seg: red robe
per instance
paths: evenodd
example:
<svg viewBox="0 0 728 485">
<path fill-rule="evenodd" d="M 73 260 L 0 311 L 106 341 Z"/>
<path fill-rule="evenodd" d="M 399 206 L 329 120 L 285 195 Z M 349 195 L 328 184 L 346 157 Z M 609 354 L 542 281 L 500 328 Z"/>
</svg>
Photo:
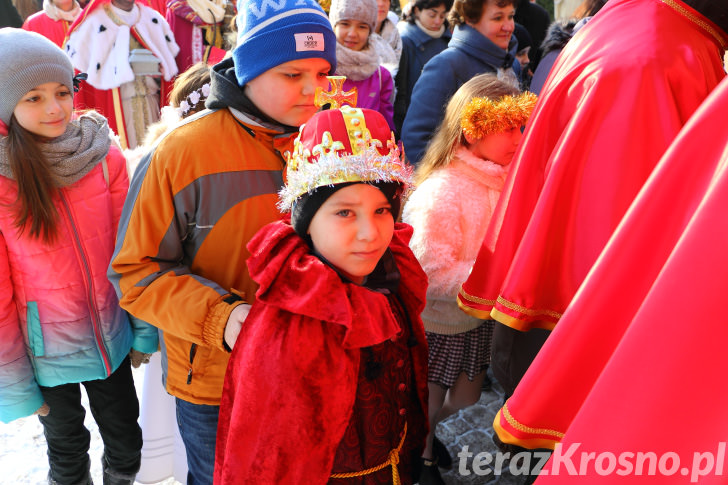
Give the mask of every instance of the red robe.
<svg viewBox="0 0 728 485">
<path fill-rule="evenodd" d="M 703 104 L 662 159 L 600 257 L 570 307 L 507 404 L 517 428 L 540 428 L 551 432 L 521 432 L 504 419 L 502 410 L 496 418 L 496 427 L 532 444 L 561 439 L 563 456 L 568 449 L 576 449 L 572 461 L 578 471 L 580 453 L 610 453 L 626 459 L 613 472 L 602 477 L 593 460 L 584 476 L 571 476 L 562 460 L 558 476 L 541 476 L 536 483 L 615 483 L 618 469 L 628 476 L 619 477 L 620 483 L 642 483 L 648 481 L 646 464 L 642 477 L 636 473 L 636 452 L 654 452 L 668 472 L 673 465 L 666 452 L 676 453 L 681 462 L 672 477 L 658 473 L 652 483 L 679 483 L 724 484 L 728 473 L 726 454 L 728 392 L 725 383 L 727 328 L 720 306 L 728 293 L 728 226 L 725 213 L 728 206 L 728 133 L 725 129 L 725 114 L 728 110 L 728 80 L 724 82 Z M 553 459 L 548 471 L 553 475 L 556 464 Z M 579 324 L 589 320 L 589 327 Z"/>
<path fill-rule="evenodd" d="M 566 309 L 582 281 L 662 154 L 700 103 L 724 77 L 722 58 L 728 37 L 704 17 L 678 0 L 612 0 L 570 40 L 551 72 L 514 159 L 513 166 L 469 279 L 463 284 L 458 301 L 467 312 L 485 319 L 491 314 L 497 321 L 523 331 L 534 327 L 552 329 Z"/>
<path fill-rule="evenodd" d="M 312 254 L 309 248 L 286 222 L 276 222 L 264 227 L 248 244 L 251 254 L 248 263 L 251 276 L 260 286 L 252 310 L 246 321 L 230 359 L 225 380 L 219 418 L 215 474 L 215 483 L 319 484 L 328 482 L 340 443 L 349 424 L 356 397 L 361 349 L 375 345 L 397 336 L 401 328 L 385 295 L 351 283 L 343 283 L 337 273 Z M 397 223 L 390 247 L 401 275 L 399 291 L 413 325 L 413 333 L 419 344 L 410 349 L 417 395 L 422 410 L 427 410 L 427 386 L 426 379 L 427 349 L 424 331 L 419 315 L 424 307 L 427 283 L 426 276 L 407 245 L 412 232 L 411 226 Z M 407 431 L 422 436 L 423 446 L 427 427 L 424 421 L 422 428 Z"/>
<path fill-rule="evenodd" d="M 93 86 L 88 82 L 81 82 L 79 91 L 74 95 L 74 109 L 82 111 L 87 110 L 95 110 L 107 118 L 110 127 L 114 133 L 118 135 L 121 146 L 124 150 L 129 148 L 129 141 L 126 132 L 125 119 L 126 115 L 123 110 L 119 86 L 109 89 L 99 89 Z M 91 0 L 83 10 L 81 14 L 70 27 L 67 35 L 69 38 L 90 15 L 111 0 Z M 160 101 L 160 108 L 167 104 L 167 98 L 173 86 L 173 79 L 168 80 L 162 79 L 159 93 Z M 152 50 L 135 26 L 130 29 L 131 36 L 145 49 Z M 134 0 L 140 8 L 152 8 L 157 9 L 159 2 L 151 2 L 147 0 Z M 164 17 L 164 10 L 160 14 Z M 139 145 L 143 140 L 138 140 Z"/>
<path fill-rule="evenodd" d="M 58 47 L 63 49 L 66 36 L 71 23 L 65 20 L 54 20 L 48 16 L 44 10 L 40 10 L 26 19 L 23 25 L 23 29 L 41 34 L 55 43 Z"/>
</svg>

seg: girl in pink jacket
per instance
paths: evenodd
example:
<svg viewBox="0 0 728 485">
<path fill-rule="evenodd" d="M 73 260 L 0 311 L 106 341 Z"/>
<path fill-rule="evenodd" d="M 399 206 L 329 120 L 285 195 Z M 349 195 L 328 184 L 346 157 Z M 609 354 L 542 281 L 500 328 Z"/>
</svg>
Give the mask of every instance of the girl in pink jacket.
<svg viewBox="0 0 728 485">
<path fill-rule="evenodd" d="M 19 29 L 0 29 L 0 111 L 0 390 L 0 420 L 6 422 L 34 414 L 39 415 L 47 442 L 51 484 L 90 484 L 88 453 L 90 438 L 85 426 L 79 383 L 84 385 L 104 443 L 103 466 L 105 484 L 132 484 L 139 468 L 142 439 L 138 421 L 138 404 L 132 378 L 130 360 L 140 361 L 157 348 L 157 331 L 143 322 L 131 322 L 119 305 L 114 289 L 105 276 L 111 259 L 117 227 L 128 186 L 124 156 L 112 145 L 106 119 L 93 112 L 73 119 L 73 69 L 69 59 L 57 46 L 41 35 Z"/>
<path fill-rule="evenodd" d="M 435 438 L 434 431 L 437 423 L 451 414 L 478 401 L 490 359 L 490 347 L 493 323 L 472 317 L 459 310 L 456 299 L 461 284 L 470 273 L 506 178 L 511 160 L 521 138 L 521 128 L 526 122 L 535 103 L 535 96 L 530 93 L 519 95 L 518 89 L 490 74 L 482 74 L 471 79 L 456 92 L 448 104 L 443 122 L 429 146 L 416 173 L 417 188 L 406 203 L 403 213 L 403 221 L 412 225 L 415 231 L 409 245 L 428 276 L 427 302 L 422 315 L 429 347 L 428 374 L 430 431 L 423 457 L 421 485 L 444 484 L 437 467 L 447 467 L 451 461 L 445 446 Z"/>
</svg>

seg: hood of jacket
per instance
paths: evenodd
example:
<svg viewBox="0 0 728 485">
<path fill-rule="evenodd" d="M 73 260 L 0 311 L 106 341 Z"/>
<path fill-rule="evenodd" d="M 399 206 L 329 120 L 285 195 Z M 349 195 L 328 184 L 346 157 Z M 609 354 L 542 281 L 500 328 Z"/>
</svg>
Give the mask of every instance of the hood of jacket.
<svg viewBox="0 0 728 485">
<path fill-rule="evenodd" d="M 571 20 L 553 22 L 548 28 L 545 39 L 541 45 L 543 56 L 552 51 L 561 51 L 574 34 L 574 27 L 578 21 L 573 19 Z"/>
<path fill-rule="evenodd" d="M 514 61 L 517 50 L 517 39 L 512 35 L 507 52 L 496 45 L 489 39 L 472 27 L 464 24 L 455 27 L 449 46 L 458 48 L 470 55 L 483 60 L 489 64 L 497 68 L 508 68 L 514 66 Z"/>
</svg>

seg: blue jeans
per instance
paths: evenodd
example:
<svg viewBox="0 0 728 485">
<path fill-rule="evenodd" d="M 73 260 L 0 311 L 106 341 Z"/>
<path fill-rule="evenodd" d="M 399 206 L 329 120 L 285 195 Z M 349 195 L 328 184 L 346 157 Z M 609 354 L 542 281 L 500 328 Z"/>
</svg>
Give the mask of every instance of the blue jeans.
<svg viewBox="0 0 728 485">
<path fill-rule="evenodd" d="M 176 414 L 179 431 L 186 450 L 188 468 L 187 485 L 212 485 L 213 481 L 216 441 L 216 435 L 218 420 L 219 406 L 193 404 L 176 397 Z"/>
</svg>

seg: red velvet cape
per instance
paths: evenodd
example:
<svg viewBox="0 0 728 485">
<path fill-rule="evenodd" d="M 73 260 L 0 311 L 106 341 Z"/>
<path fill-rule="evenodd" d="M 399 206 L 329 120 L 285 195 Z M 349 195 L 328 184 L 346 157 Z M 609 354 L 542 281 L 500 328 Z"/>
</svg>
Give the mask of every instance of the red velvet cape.
<svg viewBox="0 0 728 485">
<path fill-rule="evenodd" d="M 338 274 L 319 260 L 288 223 L 281 221 L 266 225 L 248 244 L 251 255 L 248 261 L 251 277 L 260 285 L 255 302 L 232 353 L 225 380 L 219 418 L 215 472 L 215 484 L 283 484 L 326 483 L 329 479 L 336 451 L 347 427 L 355 399 L 361 348 L 380 343 L 396 335 L 399 327 L 386 296 L 358 285 L 342 282 Z M 390 247 L 401 275 L 399 293 L 408 310 L 419 345 L 411 348 L 418 396 L 423 410 L 427 410 L 427 344 L 420 316 L 425 303 L 427 278 L 407 245 L 412 232 L 409 225 L 397 224 Z"/>
<path fill-rule="evenodd" d="M 576 454 L 612 452 L 618 458 L 622 452 L 655 452 L 658 458 L 669 451 L 678 454 L 681 464 L 673 476 L 659 475 L 651 479 L 635 474 L 635 457 L 626 456 L 631 467 L 617 465 L 627 475 L 619 478 L 620 483 L 688 483 L 697 469 L 689 468 L 697 454 L 712 453 L 713 462 L 706 456 L 699 456 L 706 476 L 700 478 L 700 484 L 725 483 L 728 472 L 725 444 L 728 433 L 728 389 L 725 385 L 727 327 L 721 306 L 728 293 L 728 225 L 725 218 L 728 205 L 728 132 L 725 128 L 725 114 L 728 110 L 728 83 L 727 79 L 695 114 L 655 170 L 587 278 L 570 307 L 507 404 L 517 426 L 562 432 L 562 451 L 578 445 Z M 536 483 L 615 483 L 616 473 L 601 476 L 592 462 L 585 476 L 569 476 L 562 462 L 558 476 L 541 476 Z M 502 410 L 495 423 L 522 440 L 555 439 L 551 433 L 520 432 L 504 419 Z"/>
<path fill-rule="evenodd" d="M 728 42 L 724 34 L 704 17 L 678 0 L 612 0 L 569 41 L 549 76 L 514 159 L 513 166 L 469 279 L 463 284 L 458 300 L 464 311 L 485 319 L 490 313 L 497 320 L 516 329 L 553 328 L 629 206 L 667 147 L 693 112 L 724 76 L 722 53 Z"/>
</svg>

